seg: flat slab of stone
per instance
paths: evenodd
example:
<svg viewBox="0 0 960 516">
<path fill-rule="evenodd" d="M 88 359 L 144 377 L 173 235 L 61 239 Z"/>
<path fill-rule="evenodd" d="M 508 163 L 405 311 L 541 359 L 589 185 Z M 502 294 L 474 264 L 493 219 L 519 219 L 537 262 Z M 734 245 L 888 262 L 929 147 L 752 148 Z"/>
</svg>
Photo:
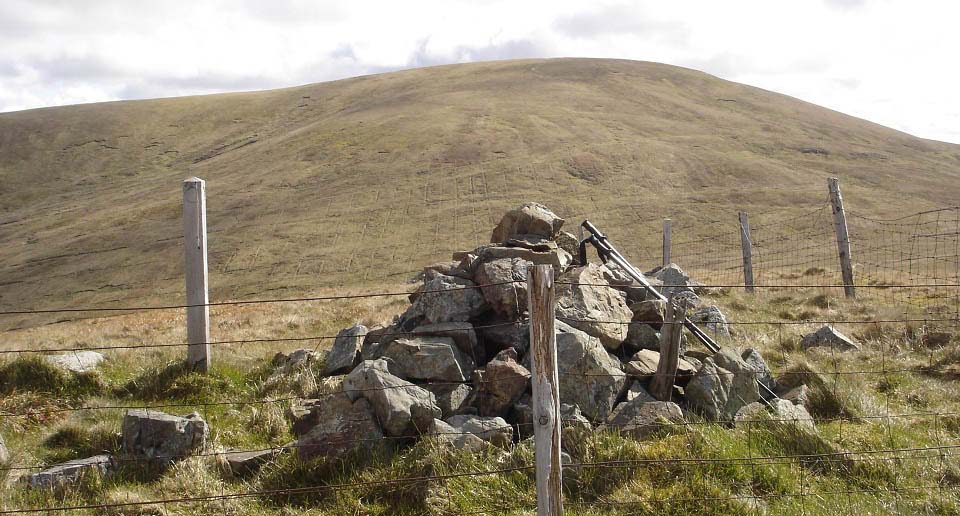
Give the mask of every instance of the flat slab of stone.
<svg viewBox="0 0 960 516">
<path fill-rule="evenodd" d="M 239 476 L 255 472 L 264 464 L 275 458 L 280 453 L 285 449 L 281 448 L 255 451 L 228 451 L 223 455 L 233 475 Z"/>
<path fill-rule="evenodd" d="M 854 342 L 848 337 L 831 326 L 826 325 L 816 331 L 803 336 L 801 340 L 801 346 L 804 350 L 816 347 L 826 347 L 842 351 L 860 351 L 860 346 Z"/>
<path fill-rule="evenodd" d="M 327 356 L 323 374 L 327 376 L 346 373 L 352 370 L 360 361 L 360 355 L 364 339 L 368 330 L 364 325 L 356 324 L 348 328 L 341 330 L 338 334 L 330 351 Z"/>
<path fill-rule="evenodd" d="M 74 460 L 59 464 L 40 472 L 24 477 L 26 483 L 32 488 L 44 488 L 53 489 L 62 487 L 66 485 L 75 483 L 88 474 L 94 474 L 105 475 L 111 467 L 112 461 L 111 455 L 105 454 L 82 459 Z"/>
<path fill-rule="evenodd" d="M 50 364 L 67 371 L 71 371 L 77 373 L 84 373 L 94 371 L 105 358 L 103 354 L 93 351 L 78 351 L 69 353 L 56 355 L 48 355 L 43 358 Z"/>
</svg>

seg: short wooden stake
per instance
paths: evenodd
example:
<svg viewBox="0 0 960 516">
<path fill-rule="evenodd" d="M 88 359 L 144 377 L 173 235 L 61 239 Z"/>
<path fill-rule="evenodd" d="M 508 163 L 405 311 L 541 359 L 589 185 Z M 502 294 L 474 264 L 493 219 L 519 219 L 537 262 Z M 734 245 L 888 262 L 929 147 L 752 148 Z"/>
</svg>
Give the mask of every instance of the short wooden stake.
<svg viewBox="0 0 960 516">
<path fill-rule="evenodd" d="M 839 178 L 828 178 L 828 185 L 834 221 L 835 230 L 845 295 L 848 298 L 855 298 L 856 296 L 851 258 L 850 244 L 848 230 L 842 196 L 840 191 Z"/>
<path fill-rule="evenodd" d="M 562 483 L 560 402 L 559 398 L 555 325 L 555 311 L 556 303 L 553 270 L 551 265 L 536 265 L 528 268 L 528 305 L 530 317 L 530 346 L 532 373 L 531 381 L 534 424 L 537 499 L 537 516 L 559 516 L 563 513 L 561 487 Z"/>
<path fill-rule="evenodd" d="M 667 300 L 664 321 L 661 331 L 660 344 L 660 355 L 656 373 L 650 384 L 650 392 L 652 396 L 661 401 L 671 401 L 673 388 L 679 363 L 680 346 L 683 330 L 683 325 L 686 315 L 686 302 L 682 299 L 678 306 L 674 306 L 674 299 L 672 294 Z"/>
<path fill-rule="evenodd" d="M 205 181 L 193 176 L 183 182 L 183 210 L 185 257 L 185 270 L 187 309 L 187 335 L 188 343 L 187 362 L 193 369 L 202 372 L 207 372 L 211 364 L 210 350 L 207 241 L 206 234 Z"/>
<path fill-rule="evenodd" d="M 665 268 L 670 262 L 671 258 L 671 219 L 664 219 L 663 224 L 662 258 L 662 264 Z"/>
<path fill-rule="evenodd" d="M 752 262 L 752 241 L 748 216 L 746 212 L 739 212 L 739 217 L 741 237 L 741 243 L 743 264 L 745 288 L 746 292 L 751 293 L 755 292 Z"/>
</svg>

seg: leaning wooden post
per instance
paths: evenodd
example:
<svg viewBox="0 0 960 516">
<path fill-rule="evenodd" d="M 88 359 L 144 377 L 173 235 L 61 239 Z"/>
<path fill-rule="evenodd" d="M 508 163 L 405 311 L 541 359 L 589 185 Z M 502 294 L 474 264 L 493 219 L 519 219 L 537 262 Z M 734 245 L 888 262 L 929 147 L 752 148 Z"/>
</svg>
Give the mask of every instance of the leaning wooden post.
<svg viewBox="0 0 960 516">
<path fill-rule="evenodd" d="M 662 264 L 665 268 L 670 262 L 671 258 L 671 219 L 663 219 L 663 230 L 662 253 Z"/>
<path fill-rule="evenodd" d="M 752 242 L 747 212 L 739 212 L 739 216 L 741 239 L 742 256 L 743 262 L 745 288 L 746 292 L 751 293 L 755 292 L 754 283 L 754 279 L 752 263 Z"/>
<path fill-rule="evenodd" d="M 532 371 L 531 381 L 534 424 L 537 500 L 537 516 L 558 516 L 562 514 L 561 480 L 561 440 L 560 403 L 558 385 L 557 359 L 555 325 L 555 309 L 556 305 L 553 270 L 551 265 L 536 265 L 528 268 L 528 305 L 530 317 L 530 347 Z"/>
<path fill-rule="evenodd" d="M 660 345 L 660 355 L 656 373 L 650 384 L 650 392 L 652 396 L 661 401 L 671 401 L 673 386 L 675 382 L 679 363 L 680 346 L 683 330 L 683 325 L 686 315 L 686 304 L 682 298 L 678 306 L 674 305 L 673 294 L 666 301 L 664 322 L 661 330 Z"/>
<path fill-rule="evenodd" d="M 185 273 L 187 300 L 187 333 L 188 343 L 187 362 L 194 370 L 205 372 L 209 371 L 211 360 L 210 353 L 208 280 L 205 196 L 205 182 L 199 178 L 193 177 L 183 181 L 183 210 L 185 257 Z"/>
<path fill-rule="evenodd" d="M 856 298 L 855 290 L 848 230 L 843 202 L 840 190 L 839 182 L 839 178 L 828 178 L 828 184 L 832 209 L 843 283 L 846 298 Z"/>
</svg>

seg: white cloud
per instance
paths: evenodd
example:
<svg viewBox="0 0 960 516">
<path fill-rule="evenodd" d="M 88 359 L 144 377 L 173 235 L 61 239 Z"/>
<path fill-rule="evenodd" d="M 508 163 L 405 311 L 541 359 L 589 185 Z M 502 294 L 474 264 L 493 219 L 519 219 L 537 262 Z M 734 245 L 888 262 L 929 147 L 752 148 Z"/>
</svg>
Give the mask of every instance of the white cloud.
<svg viewBox="0 0 960 516">
<path fill-rule="evenodd" d="M 951 1 L 911 2 L 904 0 L 822 0 L 818 2 L 771 2 L 767 0 L 708 1 L 573 1 L 437 0 L 409 2 L 278 0 L 193 0 L 154 2 L 115 0 L 5 0 L 0 3 L 0 111 L 69 103 L 280 87 L 414 66 L 504 58 L 575 56 L 608 57 L 657 61 L 695 68 L 729 79 L 781 92 L 921 136 L 960 143 L 960 71 L 953 65 L 960 38 L 952 26 L 960 16 L 960 4 Z"/>
</svg>

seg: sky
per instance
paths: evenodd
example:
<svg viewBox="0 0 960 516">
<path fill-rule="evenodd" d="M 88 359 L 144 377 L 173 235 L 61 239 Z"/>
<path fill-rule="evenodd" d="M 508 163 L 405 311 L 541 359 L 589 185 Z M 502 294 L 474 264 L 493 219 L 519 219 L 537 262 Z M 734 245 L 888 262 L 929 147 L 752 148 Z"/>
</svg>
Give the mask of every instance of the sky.
<svg viewBox="0 0 960 516">
<path fill-rule="evenodd" d="M 696 69 L 727 79 L 783 93 L 922 137 L 960 144 L 960 2 L 949 0 L 742 0 L 662 1 L 473 0 L 406 1 L 330 0 L 0 0 L 0 112 L 67 104 L 275 88 L 439 64 L 501 59 L 547 57 L 598 57 L 657 61 Z"/>
</svg>

